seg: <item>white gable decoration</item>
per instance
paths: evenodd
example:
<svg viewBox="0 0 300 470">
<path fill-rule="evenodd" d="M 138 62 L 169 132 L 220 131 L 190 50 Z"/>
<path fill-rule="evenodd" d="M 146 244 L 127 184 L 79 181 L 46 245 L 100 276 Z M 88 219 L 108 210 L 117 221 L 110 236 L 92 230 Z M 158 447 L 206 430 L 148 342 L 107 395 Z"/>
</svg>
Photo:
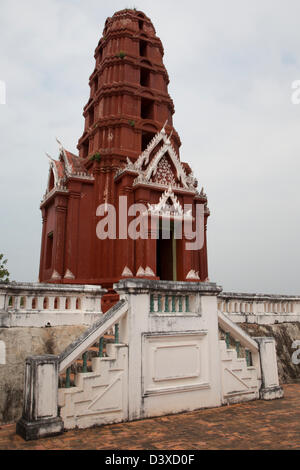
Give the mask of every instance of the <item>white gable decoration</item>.
<svg viewBox="0 0 300 470">
<path fill-rule="evenodd" d="M 149 144 L 147 148 L 140 156 L 134 164 L 128 157 L 127 160 L 127 165 L 116 174 L 116 177 L 126 171 L 137 172 L 137 177 L 134 183 L 155 184 L 162 186 L 176 188 L 180 186 L 176 184 L 171 165 L 171 161 L 174 166 L 176 172 L 177 178 L 185 189 L 196 192 L 196 178 L 191 174 L 188 176 L 171 142 L 171 135 L 167 136 L 165 129 L 166 123 L 161 131 L 156 134 Z M 162 141 L 162 146 L 153 157 L 151 162 L 149 163 L 151 153 L 155 148 Z"/>
<path fill-rule="evenodd" d="M 148 204 L 148 208 L 149 212 L 153 215 L 157 215 L 157 216 L 161 215 L 169 217 L 192 218 L 192 212 L 191 210 L 184 212 L 182 207 L 170 186 L 169 189 L 162 195 L 158 204 L 152 205 Z M 171 201 L 172 205 L 168 202 Z"/>
</svg>

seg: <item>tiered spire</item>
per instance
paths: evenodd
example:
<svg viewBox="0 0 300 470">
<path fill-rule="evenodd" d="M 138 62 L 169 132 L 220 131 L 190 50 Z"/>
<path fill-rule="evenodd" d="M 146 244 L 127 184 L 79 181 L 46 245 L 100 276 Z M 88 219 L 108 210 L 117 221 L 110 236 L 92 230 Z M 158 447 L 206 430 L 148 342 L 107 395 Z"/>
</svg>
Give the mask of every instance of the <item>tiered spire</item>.
<svg viewBox="0 0 300 470">
<path fill-rule="evenodd" d="M 90 98 L 84 109 L 85 129 L 78 145 L 81 157 L 85 159 L 96 152 L 125 161 L 127 156 L 136 159 L 147 148 L 148 144 L 167 120 L 170 133 L 172 129 L 172 116 L 174 112 L 174 105 L 168 93 L 169 78 L 163 63 L 164 50 L 161 43 L 149 18 L 139 11 L 126 9 L 116 13 L 107 20 L 103 33 L 95 52 L 96 65 L 93 73 L 90 78 Z M 174 132 L 173 143 L 178 153 L 180 145 L 179 136 Z"/>
</svg>

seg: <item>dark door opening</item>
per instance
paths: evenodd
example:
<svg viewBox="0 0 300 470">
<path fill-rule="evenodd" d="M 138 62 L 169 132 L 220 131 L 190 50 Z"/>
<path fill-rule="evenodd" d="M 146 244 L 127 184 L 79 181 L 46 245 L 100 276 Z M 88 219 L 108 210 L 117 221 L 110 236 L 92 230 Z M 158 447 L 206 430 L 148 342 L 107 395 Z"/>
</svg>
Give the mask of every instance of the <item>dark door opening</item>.
<svg viewBox="0 0 300 470">
<path fill-rule="evenodd" d="M 157 246 L 156 253 L 156 267 L 157 276 L 162 280 L 177 281 L 177 274 L 176 251 L 176 240 L 174 237 L 173 231 L 171 231 L 169 239 L 163 239 L 163 232 L 160 228 L 159 233 L 159 237 L 156 241 Z"/>
</svg>

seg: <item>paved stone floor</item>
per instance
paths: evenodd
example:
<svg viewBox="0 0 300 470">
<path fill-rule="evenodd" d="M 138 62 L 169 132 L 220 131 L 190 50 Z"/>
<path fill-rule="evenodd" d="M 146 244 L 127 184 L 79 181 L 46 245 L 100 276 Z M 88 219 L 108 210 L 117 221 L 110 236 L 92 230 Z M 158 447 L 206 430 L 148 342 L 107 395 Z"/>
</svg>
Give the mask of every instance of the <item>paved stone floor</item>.
<svg viewBox="0 0 300 470">
<path fill-rule="evenodd" d="M 31 450 L 94 450 L 173 450 L 218 449 L 300 449 L 300 384 L 284 385 L 285 399 L 270 401 L 258 401 L 177 415 L 169 416 L 129 423 L 123 423 L 85 430 L 69 431 L 58 437 L 44 439 L 32 442 L 26 442 L 15 434 L 15 425 L 0 426 L 0 450 L 24 449 Z"/>
</svg>

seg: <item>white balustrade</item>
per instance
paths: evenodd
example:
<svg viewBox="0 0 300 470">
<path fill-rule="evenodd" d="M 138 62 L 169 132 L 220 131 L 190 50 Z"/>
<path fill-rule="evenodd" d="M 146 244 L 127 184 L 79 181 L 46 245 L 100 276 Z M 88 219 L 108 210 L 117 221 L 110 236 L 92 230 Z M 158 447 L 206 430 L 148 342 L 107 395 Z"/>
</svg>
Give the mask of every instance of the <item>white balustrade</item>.
<svg viewBox="0 0 300 470">
<path fill-rule="evenodd" d="M 29 283 L 11 283 L 7 284 L 0 284 L 0 327 L 49 326 L 88 324 L 93 323 L 102 312 L 101 307 L 101 298 L 106 291 L 99 286 L 79 285 L 64 285 Z"/>
<path fill-rule="evenodd" d="M 296 296 L 253 294 L 225 293 L 221 293 L 218 297 L 218 311 L 224 313 L 229 316 L 234 322 L 238 323 L 249 322 L 247 323 L 270 324 L 286 322 L 300 321 L 300 297 Z"/>
</svg>

